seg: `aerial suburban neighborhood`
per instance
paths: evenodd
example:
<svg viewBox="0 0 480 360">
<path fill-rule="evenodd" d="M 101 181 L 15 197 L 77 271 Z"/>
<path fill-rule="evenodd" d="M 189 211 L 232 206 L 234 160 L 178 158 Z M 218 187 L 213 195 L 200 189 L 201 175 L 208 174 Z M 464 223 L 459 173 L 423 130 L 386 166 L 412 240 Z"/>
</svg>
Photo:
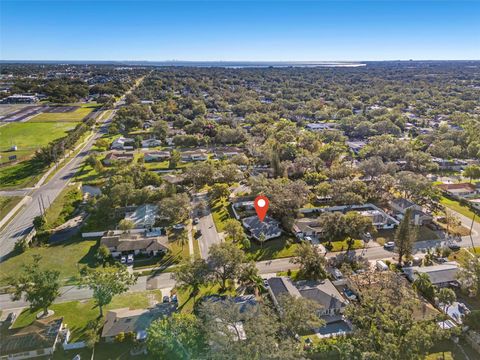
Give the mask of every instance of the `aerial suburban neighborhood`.
<svg viewBox="0 0 480 360">
<path fill-rule="evenodd" d="M 0 359 L 210 359 L 467 360 L 480 359 L 480 60 L 302 61 L 72 61 L 29 61 L 10 55 L 0 61 Z M 118 5 L 111 14 L 129 9 L 146 22 L 131 23 L 146 32 L 149 17 L 130 2 L 99 2 L 99 12 L 107 13 L 106 4 Z M 187 11 L 185 2 L 147 2 L 150 9 Z M 224 11 L 231 6 L 242 12 L 254 3 L 240 1 L 215 7 L 210 1 L 200 2 L 213 11 Z M 53 12 L 79 7 L 80 2 L 44 2 L 40 2 Z M 20 11 L 12 1 L 7 1 L 5 16 L 9 30 Z M 319 14 L 330 2 L 297 2 L 298 6 Z M 276 11 L 292 2 L 269 2 Z M 49 20 L 54 15 L 31 4 Z M 480 9 L 474 1 L 469 3 L 471 14 Z M 183 30 L 167 41 L 183 40 Z M 9 39 L 7 54 L 16 54 Z M 111 33 L 98 32 L 100 41 Z M 446 0 L 440 6 L 456 7 Z"/>
</svg>

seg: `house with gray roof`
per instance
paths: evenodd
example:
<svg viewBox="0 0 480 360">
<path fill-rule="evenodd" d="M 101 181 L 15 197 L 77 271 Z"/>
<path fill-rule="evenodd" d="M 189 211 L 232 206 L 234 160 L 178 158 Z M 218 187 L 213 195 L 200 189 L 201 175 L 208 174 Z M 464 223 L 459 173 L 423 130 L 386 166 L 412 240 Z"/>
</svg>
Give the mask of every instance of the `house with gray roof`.
<svg viewBox="0 0 480 360">
<path fill-rule="evenodd" d="M 260 221 L 257 215 L 249 217 L 243 219 L 242 222 L 244 226 L 249 232 L 253 238 L 259 241 L 262 233 L 265 237 L 265 241 L 271 239 L 281 236 L 282 232 L 279 222 L 270 217 L 266 216 L 264 221 Z"/>
<path fill-rule="evenodd" d="M 407 267 L 403 268 L 403 271 L 406 275 L 409 280 L 413 282 L 417 278 L 419 273 L 427 274 L 431 281 L 433 285 L 440 287 L 446 287 L 457 283 L 457 276 L 459 269 L 457 262 L 452 261 L 441 264 L 430 266 L 421 267 L 417 266 Z"/>
<path fill-rule="evenodd" d="M 412 221 L 414 225 L 424 225 L 431 222 L 433 219 L 433 217 L 425 213 L 420 205 L 418 205 L 412 201 L 404 198 L 398 198 L 391 201 L 390 204 L 391 209 L 397 213 L 397 218 L 402 219 L 405 214 L 407 210 L 411 210 Z"/>
<path fill-rule="evenodd" d="M 1 338 L 0 355 L 0 359 L 27 359 L 39 357 L 46 357 L 50 358 L 53 354 L 57 345 L 60 341 L 61 334 L 64 327 L 63 318 L 35 320 L 32 324 L 25 327 L 9 330 L 7 334 L 2 334 Z"/>
<path fill-rule="evenodd" d="M 138 234 L 127 234 L 115 235 L 107 235 L 102 237 L 100 241 L 100 245 L 106 246 L 109 250 L 113 258 L 114 257 L 119 257 L 123 255 L 133 254 L 136 255 L 140 254 L 144 255 L 155 256 L 159 253 L 168 251 L 168 237 L 166 236 L 149 237 Z"/>
<path fill-rule="evenodd" d="M 158 304 L 155 308 L 130 310 L 129 308 L 122 308 L 108 311 L 105 318 L 105 322 L 102 331 L 101 337 L 107 342 L 113 342 L 120 333 L 134 333 L 136 341 L 143 341 L 147 338 L 147 333 L 146 331 L 153 321 L 163 317 L 171 315 L 176 310 L 176 305 L 172 303 Z"/>
</svg>

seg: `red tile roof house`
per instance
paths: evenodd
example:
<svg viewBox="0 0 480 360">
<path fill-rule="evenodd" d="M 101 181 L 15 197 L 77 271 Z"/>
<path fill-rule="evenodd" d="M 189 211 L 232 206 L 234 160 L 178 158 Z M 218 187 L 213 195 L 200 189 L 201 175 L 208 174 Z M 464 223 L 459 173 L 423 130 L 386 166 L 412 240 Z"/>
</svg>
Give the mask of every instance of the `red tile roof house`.
<svg viewBox="0 0 480 360">
<path fill-rule="evenodd" d="M 478 195 L 478 191 L 474 185 L 469 183 L 459 183 L 457 184 L 443 184 L 437 185 L 438 187 L 450 195 L 454 197 L 463 198 L 473 197 L 477 195 Z"/>
</svg>

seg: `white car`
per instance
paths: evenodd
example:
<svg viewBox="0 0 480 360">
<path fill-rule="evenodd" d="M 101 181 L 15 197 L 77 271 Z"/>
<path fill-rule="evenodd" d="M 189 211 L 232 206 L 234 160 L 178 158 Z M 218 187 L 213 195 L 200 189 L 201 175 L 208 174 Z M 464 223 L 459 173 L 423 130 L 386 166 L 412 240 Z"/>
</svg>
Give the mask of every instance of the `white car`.
<svg viewBox="0 0 480 360">
<path fill-rule="evenodd" d="M 185 225 L 183 224 L 177 224 L 173 226 L 173 229 L 176 230 L 180 230 L 184 229 Z"/>
<path fill-rule="evenodd" d="M 390 241 L 384 244 L 384 248 L 388 250 L 393 250 L 395 246 L 395 243 L 392 241 Z"/>
<path fill-rule="evenodd" d="M 127 257 L 127 264 L 132 264 L 134 260 L 134 258 L 133 254 L 129 254 Z"/>
<path fill-rule="evenodd" d="M 122 256 L 120 260 L 121 264 L 125 264 L 127 260 L 125 256 Z"/>
</svg>

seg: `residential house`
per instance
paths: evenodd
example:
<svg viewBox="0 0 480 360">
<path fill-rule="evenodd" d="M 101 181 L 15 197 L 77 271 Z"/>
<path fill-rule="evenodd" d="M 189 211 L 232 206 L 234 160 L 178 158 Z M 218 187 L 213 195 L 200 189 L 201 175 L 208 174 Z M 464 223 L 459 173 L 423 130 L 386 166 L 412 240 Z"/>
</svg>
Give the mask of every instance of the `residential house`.
<svg viewBox="0 0 480 360">
<path fill-rule="evenodd" d="M 108 248 L 113 258 L 114 257 L 118 257 L 129 254 L 139 255 L 139 254 L 151 256 L 155 256 L 160 253 L 164 253 L 168 251 L 168 237 L 166 236 L 149 237 L 138 234 L 132 234 L 126 233 L 119 235 L 106 235 L 101 238 L 100 243 Z"/>
<path fill-rule="evenodd" d="M 149 151 L 151 152 L 146 152 L 144 155 L 144 161 L 147 162 L 161 162 L 170 159 L 171 155 L 169 151 Z"/>
<path fill-rule="evenodd" d="M 456 171 L 460 171 L 464 169 L 468 164 L 466 161 L 459 159 L 453 159 L 431 158 L 434 163 L 438 164 L 440 170 Z"/>
<path fill-rule="evenodd" d="M 153 147 L 161 146 L 162 144 L 161 140 L 155 139 L 149 139 L 145 140 L 142 140 L 141 143 L 142 148 L 146 148 Z"/>
<path fill-rule="evenodd" d="M 324 326 L 315 330 L 318 336 L 323 337 L 342 335 L 351 331 L 351 325 L 346 321 L 342 315 L 349 302 L 343 297 L 330 280 L 326 279 L 321 281 L 304 281 L 292 282 L 290 278 L 286 277 L 273 277 L 267 280 L 268 284 L 268 290 L 273 302 L 279 311 L 281 311 L 279 300 L 281 296 L 289 295 L 297 298 L 302 297 L 311 300 L 321 305 L 317 315 L 327 323 Z"/>
<path fill-rule="evenodd" d="M 217 148 L 214 150 L 214 154 L 216 158 L 220 159 L 225 158 L 231 158 L 235 156 L 243 153 L 242 149 L 241 149 L 237 147 L 220 147 L 222 148 Z"/>
<path fill-rule="evenodd" d="M 158 210 L 158 206 L 150 204 L 145 204 L 136 208 L 135 211 L 126 213 L 125 219 L 131 221 L 134 225 L 134 229 L 146 228 L 144 229 L 152 228 L 155 224 L 157 217 Z"/>
<path fill-rule="evenodd" d="M 246 218 L 242 220 L 244 226 L 250 233 L 253 238 L 259 241 L 262 234 L 265 236 L 265 240 L 269 240 L 281 236 L 282 232 L 279 222 L 269 217 L 265 217 L 264 221 L 260 221 L 259 216 L 252 216 Z"/>
<path fill-rule="evenodd" d="M 122 308 L 108 311 L 105 318 L 105 322 L 102 331 L 101 337 L 107 342 L 113 342 L 118 335 L 122 333 L 124 334 L 131 333 L 135 334 L 135 339 L 138 341 L 144 341 L 147 337 L 147 330 L 151 323 L 157 319 L 171 315 L 175 311 L 176 305 L 172 303 L 158 304 L 155 308 L 147 309 L 141 309 L 131 310 L 128 308 Z"/>
<path fill-rule="evenodd" d="M 316 131 L 331 130 L 336 128 L 336 127 L 335 123 L 323 122 L 319 122 L 315 123 L 308 123 L 304 126 L 307 130 Z"/>
<path fill-rule="evenodd" d="M 123 152 L 115 151 L 110 151 L 103 160 L 104 165 L 110 166 L 111 165 L 118 162 L 128 163 L 134 160 L 134 154 L 132 153 Z"/>
<path fill-rule="evenodd" d="M 378 229 L 393 229 L 397 224 L 396 222 L 392 221 L 391 222 L 391 217 L 389 216 L 383 211 L 379 209 L 368 209 L 364 210 L 358 211 L 360 215 L 370 218 L 372 222 L 373 226 L 374 226 Z"/>
<path fill-rule="evenodd" d="M 424 273 L 428 275 L 433 285 L 440 287 L 446 287 L 457 283 L 457 276 L 459 269 L 457 262 L 446 262 L 446 263 L 430 266 L 421 267 L 417 266 L 407 267 L 403 268 L 403 271 L 406 275 L 409 280 L 413 282 L 417 277 L 419 273 Z"/>
<path fill-rule="evenodd" d="M 1 336 L 0 357 L 1 360 L 14 360 L 27 359 L 39 357 L 51 357 L 55 350 L 56 346 L 60 341 L 62 330 L 64 330 L 63 318 L 50 319 L 36 320 L 31 324 L 25 327 L 9 331 L 9 333 Z"/>
<path fill-rule="evenodd" d="M 296 219 L 294 224 L 292 228 L 297 238 L 303 239 L 308 236 L 311 237 L 320 238 L 323 233 L 323 229 L 321 228 L 320 223 L 318 218 L 313 218 L 307 217 L 305 218 Z"/>
<path fill-rule="evenodd" d="M 459 183 L 455 184 L 441 184 L 436 186 L 448 194 L 454 197 L 459 198 L 464 198 L 475 197 L 479 193 L 477 189 L 473 184 L 469 183 Z"/>
<path fill-rule="evenodd" d="M 2 103 L 13 104 L 30 104 L 35 103 L 39 101 L 38 97 L 34 95 L 29 95 L 16 94 L 9 96 L 4 99 L 1 101 Z"/>
<path fill-rule="evenodd" d="M 195 150 L 191 150 L 183 151 L 181 154 L 181 160 L 186 162 L 195 161 L 203 161 L 208 159 L 208 151 L 204 149 L 197 149 Z"/>
<path fill-rule="evenodd" d="M 411 201 L 407 199 L 403 198 L 399 198 L 390 202 L 390 206 L 397 214 L 397 218 L 402 219 L 408 209 L 411 211 L 412 221 L 414 225 L 424 225 L 431 222 L 434 218 L 423 211 L 422 207 Z"/>
<path fill-rule="evenodd" d="M 366 142 L 358 140 L 353 140 L 351 141 L 347 141 L 346 143 L 347 145 L 354 154 L 358 155 L 361 149 L 362 149 L 366 146 Z"/>
<path fill-rule="evenodd" d="M 132 150 L 133 148 L 132 144 L 134 143 L 134 139 L 130 138 L 126 138 L 122 136 L 114 140 L 111 145 L 110 149 L 113 150 Z"/>
</svg>

